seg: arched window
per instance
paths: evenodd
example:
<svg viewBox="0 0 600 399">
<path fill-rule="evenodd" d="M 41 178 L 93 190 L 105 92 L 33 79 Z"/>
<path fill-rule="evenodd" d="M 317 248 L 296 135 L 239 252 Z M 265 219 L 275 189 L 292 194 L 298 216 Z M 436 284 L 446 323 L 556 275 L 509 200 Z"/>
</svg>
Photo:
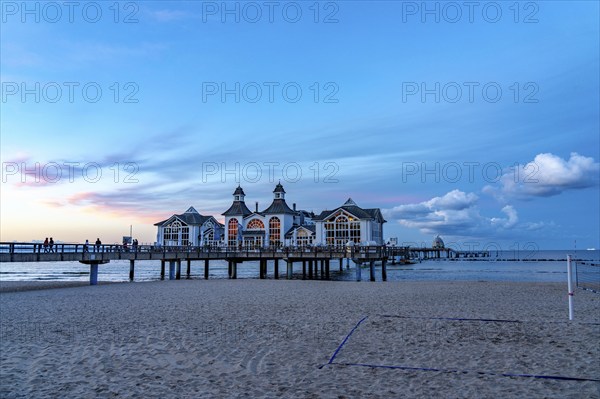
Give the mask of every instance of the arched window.
<svg viewBox="0 0 600 399">
<path fill-rule="evenodd" d="M 212 245 L 214 240 L 214 227 L 213 223 L 209 221 L 205 225 L 205 229 L 203 235 L 203 241 L 204 245 Z"/>
<path fill-rule="evenodd" d="M 270 245 L 275 246 L 279 246 L 281 242 L 281 224 L 280 219 L 276 217 L 272 217 L 269 221 L 269 235 Z"/>
<path fill-rule="evenodd" d="M 331 245 L 344 246 L 349 240 L 359 244 L 361 240 L 360 229 L 360 221 L 351 216 L 348 216 L 342 212 L 328 219 L 325 223 L 326 239 L 327 244 Z"/>
<path fill-rule="evenodd" d="M 163 231 L 163 241 L 165 245 L 175 245 L 173 246 L 182 245 L 188 245 L 189 237 L 189 227 L 181 224 L 180 220 L 175 220 L 170 224 L 165 227 Z"/>
<path fill-rule="evenodd" d="M 264 224 L 261 220 L 257 219 L 252 219 L 247 225 L 247 229 L 250 230 L 264 230 L 265 228 Z"/>
<path fill-rule="evenodd" d="M 231 246 L 237 246 L 238 224 L 238 223 L 237 219 L 230 219 L 228 223 L 228 245 Z"/>
</svg>

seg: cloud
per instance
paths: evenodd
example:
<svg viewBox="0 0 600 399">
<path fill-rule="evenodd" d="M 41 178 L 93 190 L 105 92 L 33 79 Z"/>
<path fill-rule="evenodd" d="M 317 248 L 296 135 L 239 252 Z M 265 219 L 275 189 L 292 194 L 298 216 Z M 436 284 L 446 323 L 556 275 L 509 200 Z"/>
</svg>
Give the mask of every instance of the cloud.
<svg viewBox="0 0 600 399">
<path fill-rule="evenodd" d="M 429 200 L 420 203 L 400 205 L 390 209 L 383 210 L 384 216 L 390 220 L 395 219 L 401 224 L 407 227 L 417 228 L 423 232 L 429 234 L 437 233 L 442 234 L 454 234 L 460 232 L 462 233 L 470 231 L 480 223 L 481 217 L 476 207 L 478 197 L 473 193 L 467 193 L 457 190 L 453 190 L 441 197 L 435 197 Z"/>
<path fill-rule="evenodd" d="M 542 153 L 537 155 L 534 160 L 524 165 L 520 164 L 504 173 L 499 180 L 499 187 L 489 185 L 483 188 L 483 192 L 500 197 L 514 197 L 522 199 L 531 199 L 535 197 L 547 197 L 560 194 L 565 191 L 598 186 L 600 179 L 600 164 L 590 157 L 586 157 L 574 152 L 567 161 L 551 153 Z"/>
<path fill-rule="evenodd" d="M 484 237 L 489 236 L 496 237 L 505 233 L 513 233 L 516 229 L 536 230 L 548 225 L 542 223 L 519 223 L 518 211 L 511 205 L 504 206 L 500 211 L 504 217 L 489 217 L 482 215 L 478 206 L 479 198 L 476 194 L 463 192 L 459 190 L 453 190 L 442 196 L 418 203 L 400 205 L 390 209 L 383 209 L 383 215 L 389 220 L 395 220 L 402 225 L 411 228 L 416 228 L 425 234 L 442 234 L 451 236 L 470 237 Z"/>
<path fill-rule="evenodd" d="M 490 218 L 491 224 L 496 226 L 500 226 L 504 228 L 510 228 L 516 225 L 518 221 L 518 217 L 517 212 L 512 205 L 506 205 L 500 210 L 507 215 L 507 218 Z"/>
</svg>

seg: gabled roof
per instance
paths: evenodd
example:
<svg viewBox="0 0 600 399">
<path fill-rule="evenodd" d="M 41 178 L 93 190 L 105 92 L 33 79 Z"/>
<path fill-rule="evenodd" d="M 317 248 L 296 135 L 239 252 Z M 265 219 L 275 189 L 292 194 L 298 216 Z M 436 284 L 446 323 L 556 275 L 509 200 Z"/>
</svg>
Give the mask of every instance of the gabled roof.
<svg viewBox="0 0 600 399">
<path fill-rule="evenodd" d="M 295 214 L 298 212 L 293 211 L 287 204 L 284 199 L 274 199 L 272 203 L 268 208 L 261 212 L 263 214 Z"/>
<path fill-rule="evenodd" d="M 228 210 L 221 214 L 224 216 L 246 216 L 251 214 L 253 213 L 249 210 L 244 201 L 234 201 Z"/>
<path fill-rule="evenodd" d="M 156 226 L 160 226 L 171 223 L 175 218 L 187 225 L 202 225 L 211 218 L 220 225 L 222 225 L 211 216 L 204 216 L 199 213 L 191 206 L 185 213 L 181 214 L 176 214 L 167 219 L 160 222 L 153 224 Z"/>
<path fill-rule="evenodd" d="M 364 209 L 359 207 L 350 197 L 342 206 L 330 211 L 328 210 L 322 212 L 318 215 L 313 218 L 315 220 L 324 220 L 330 217 L 331 215 L 340 210 L 343 210 L 360 219 L 372 219 L 378 221 L 376 222 L 384 223 L 386 222 L 383 217 L 379 208 Z"/>
<path fill-rule="evenodd" d="M 290 228 L 285 234 L 285 238 L 289 238 L 293 237 L 293 231 L 302 228 L 307 230 L 313 234 L 317 233 L 316 232 L 316 227 L 313 225 L 295 225 Z"/>
<path fill-rule="evenodd" d="M 260 218 L 264 218 L 264 215 L 260 212 L 252 212 L 251 214 L 244 216 L 244 219 L 250 219 L 254 217 L 258 217 L 260 220 Z"/>
</svg>

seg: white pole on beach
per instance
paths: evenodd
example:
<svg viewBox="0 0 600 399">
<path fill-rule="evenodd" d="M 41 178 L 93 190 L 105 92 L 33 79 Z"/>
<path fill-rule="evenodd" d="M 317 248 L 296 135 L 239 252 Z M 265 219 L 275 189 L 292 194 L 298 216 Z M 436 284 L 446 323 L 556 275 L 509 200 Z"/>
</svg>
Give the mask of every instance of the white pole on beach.
<svg viewBox="0 0 600 399">
<path fill-rule="evenodd" d="M 567 255 L 567 267 L 568 289 L 568 296 L 569 316 L 569 320 L 573 320 L 573 296 L 574 294 L 572 286 L 572 260 L 571 255 Z"/>
</svg>

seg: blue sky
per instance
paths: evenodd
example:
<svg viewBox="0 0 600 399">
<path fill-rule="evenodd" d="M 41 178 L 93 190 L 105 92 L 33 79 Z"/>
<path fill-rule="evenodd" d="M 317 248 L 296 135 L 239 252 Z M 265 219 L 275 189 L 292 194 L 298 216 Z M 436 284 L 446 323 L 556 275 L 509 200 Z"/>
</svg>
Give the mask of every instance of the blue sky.
<svg viewBox="0 0 600 399">
<path fill-rule="evenodd" d="M 244 187 L 250 207 L 268 207 L 274 185 L 281 179 L 289 202 L 315 212 L 339 206 L 350 196 L 362 207 L 381 207 L 386 217 L 385 235 L 409 243 L 429 243 L 436 233 L 458 246 L 499 244 L 504 249 L 534 245 L 545 248 L 600 247 L 599 7 L 597 2 L 475 2 L 471 10 L 461 2 L 342 1 L 338 2 L 270 2 L 231 2 L 209 2 L 119 2 L 118 15 L 113 2 L 82 2 L 72 11 L 62 2 L 19 2 L 2 2 L 1 47 L 1 140 L 2 174 L 1 240 L 30 240 L 49 236 L 69 242 L 101 237 L 107 242 L 117 241 L 133 227 L 141 243 L 155 240 L 153 223 L 192 205 L 202 213 L 219 216 L 228 206 L 238 182 Z"/>
</svg>

